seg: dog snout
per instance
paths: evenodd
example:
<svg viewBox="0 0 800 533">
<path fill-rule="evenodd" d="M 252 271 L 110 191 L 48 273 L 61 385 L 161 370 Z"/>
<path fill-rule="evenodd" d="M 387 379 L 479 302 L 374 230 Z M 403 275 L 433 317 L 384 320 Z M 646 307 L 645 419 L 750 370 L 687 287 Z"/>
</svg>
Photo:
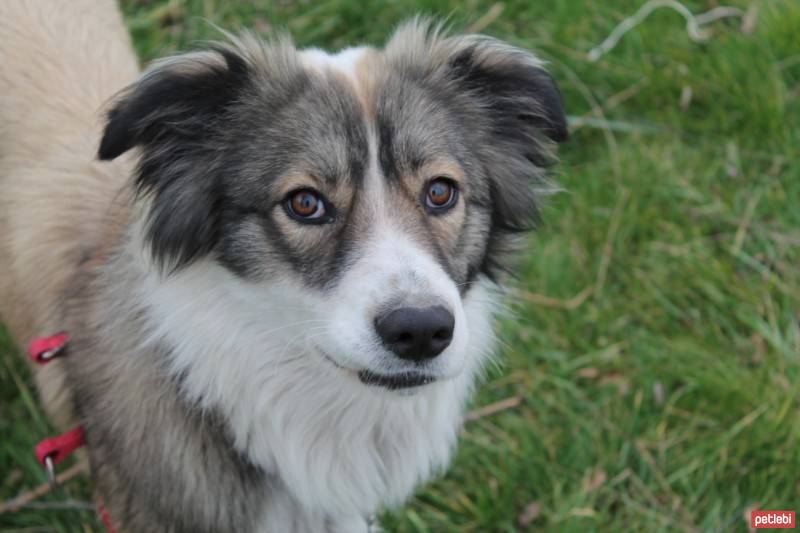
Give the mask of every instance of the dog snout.
<svg viewBox="0 0 800 533">
<path fill-rule="evenodd" d="M 386 347 L 401 359 L 419 362 L 434 358 L 447 348 L 452 339 L 455 323 L 454 315 L 441 305 L 423 308 L 407 307 L 398 308 L 387 312 L 377 317 L 375 321 L 375 328 Z"/>
</svg>

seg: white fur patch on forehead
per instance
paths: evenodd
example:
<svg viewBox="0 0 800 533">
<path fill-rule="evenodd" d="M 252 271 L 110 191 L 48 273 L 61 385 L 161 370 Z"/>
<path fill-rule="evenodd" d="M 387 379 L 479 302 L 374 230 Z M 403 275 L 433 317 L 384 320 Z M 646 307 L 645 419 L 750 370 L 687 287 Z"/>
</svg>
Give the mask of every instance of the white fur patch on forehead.
<svg viewBox="0 0 800 533">
<path fill-rule="evenodd" d="M 299 51 L 300 60 L 303 65 L 323 73 L 329 70 L 333 70 L 345 75 L 357 88 L 359 84 L 356 73 L 356 68 L 361 59 L 366 56 L 371 48 L 364 46 L 346 48 L 335 54 L 331 54 L 319 48 L 310 48 Z"/>
</svg>

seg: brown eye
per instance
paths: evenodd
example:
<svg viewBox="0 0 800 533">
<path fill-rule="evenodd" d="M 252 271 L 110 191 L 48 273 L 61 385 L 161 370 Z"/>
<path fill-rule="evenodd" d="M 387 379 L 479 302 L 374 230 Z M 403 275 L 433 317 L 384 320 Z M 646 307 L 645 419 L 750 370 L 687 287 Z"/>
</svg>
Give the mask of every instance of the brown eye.
<svg viewBox="0 0 800 533">
<path fill-rule="evenodd" d="M 322 197 L 318 192 L 311 189 L 301 189 L 292 192 L 288 195 L 284 205 L 286 212 L 293 218 L 301 222 L 310 223 L 322 223 L 330 221 L 332 217 L 329 215 L 325 200 Z"/>
<path fill-rule="evenodd" d="M 425 197 L 426 204 L 430 209 L 437 210 L 449 209 L 454 205 L 457 199 L 457 189 L 455 183 L 446 178 L 436 178 L 428 184 Z"/>
</svg>

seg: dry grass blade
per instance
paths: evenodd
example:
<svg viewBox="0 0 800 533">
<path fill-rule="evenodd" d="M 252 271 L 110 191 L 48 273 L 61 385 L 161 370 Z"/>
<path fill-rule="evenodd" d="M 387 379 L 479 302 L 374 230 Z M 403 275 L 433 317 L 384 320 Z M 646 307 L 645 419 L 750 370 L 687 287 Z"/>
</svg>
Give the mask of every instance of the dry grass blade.
<svg viewBox="0 0 800 533">
<path fill-rule="evenodd" d="M 0 503 L 0 514 L 8 512 L 12 512 L 24 507 L 31 502 L 51 492 L 52 488 L 49 483 L 44 483 L 31 490 L 25 492 L 10 500 Z M 63 484 L 86 471 L 86 465 L 82 463 L 78 463 L 65 470 L 56 476 L 57 484 Z"/>
<path fill-rule="evenodd" d="M 500 16 L 505 8 L 503 3 L 498 2 L 492 5 L 483 16 L 467 27 L 467 32 L 472 33 L 478 33 L 482 31 L 486 28 Z"/>
<path fill-rule="evenodd" d="M 574 310 L 582 305 L 594 291 L 595 285 L 590 285 L 582 290 L 574 296 L 568 299 L 560 299 L 527 291 L 521 291 L 518 293 L 519 297 L 526 301 L 542 306 L 547 307 L 569 310 Z"/>
<path fill-rule="evenodd" d="M 514 396 L 485 406 L 468 412 L 465 418 L 466 421 L 472 421 L 492 415 L 502 411 L 514 408 L 521 404 L 522 400 L 522 396 Z"/>
<path fill-rule="evenodd" d="M 686 21 L 686 29 L 690 39 L 696 42 L 706 41 L 710 36 L 709 31 L 703 31 L 702 26 L 719 19 L 734 16 L 743 17 L 744 13 L 741 9 L 733 7 L 719 6 L 699 15 L 694 15 L 682 4 L 675 0 L 650 0 L 643 5 L 634 15 L 623 20 L 601 44 L 591 49 L 588 54 L 589 61 L 596 61 L 602 56 L 614 48 L 626 33 L 640 24 L 655 10 L 664 7 L 670 8 L 682 15 Z"/>
</svg>

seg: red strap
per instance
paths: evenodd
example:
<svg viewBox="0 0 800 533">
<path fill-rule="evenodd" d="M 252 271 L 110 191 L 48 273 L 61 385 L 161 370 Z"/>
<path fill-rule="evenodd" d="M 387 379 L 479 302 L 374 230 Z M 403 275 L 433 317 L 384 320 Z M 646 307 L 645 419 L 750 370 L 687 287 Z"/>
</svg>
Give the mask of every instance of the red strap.
<svg viewBox="0 0 800 533">
<path fill-rule="evenodd" d="M 68 333 L 61 332 L 50 336 L 37 338 L 30 342 L 28 349 L 28 357 L 38 364 L 45 364 L 54 358 L 62 354 L 69 338 Z"/>
<path fill-rule="evenodd" d="M 79 447 L 85 444 L 83 427 L 79 426 L 60 435 L 42 440 L 35 446 L 34 450 L 36 457 L 40 464 L 46 467 L 46 459 L 49 458 L 53 464 L 58 464 L 67 457 Z"/>
<path fill-rule="evenodd" d="M 35 446 L 34 451 L 39 463 L 46 467 L 52 483 L 52 465 L 60 463 L 79 447 L 85 445 L 85 438 L 83 428 L 79 426 L 60 435 L 42 440 Z M 42 365 L 49 363 L 53 359 L 62 355 L 69 338 L 67 332 L 61 332 L 54 335 L 34 339 L 28 346 L 28 356 L 36 363 Z M 97 510 L 98 516 L 108 533 L 116 533 L 104 504 L 100 499 Z M 48 458 L 51 462 L 48 466 Z"/>
<path fill-rule="evenodd" d="M 78 448 L 85 444 L 85 437 L 83 427 L 79 426 L 73 429 L 55 437 L 48 438 L 41 441 L 36 445 L 34 451 L 39 463 L 48 468 L 49 476 L 53 476 L 51 467 L 46 466 L 48 458 L 52 464 L 57 464 L 65 459 Z M 108 513 L 102 501 L 98 500 L 97 514 L 101 522 L 106 529 L 107 533 L 117 533 L 112 524 Z"/>
<path fill-rule="evenodd" d="M 117 533 L 111 522 L 110 517 L 101 498 L 98 501 L 97 513 L 101 523 L 105 526 L 107 533 Z"/>
</svg>

